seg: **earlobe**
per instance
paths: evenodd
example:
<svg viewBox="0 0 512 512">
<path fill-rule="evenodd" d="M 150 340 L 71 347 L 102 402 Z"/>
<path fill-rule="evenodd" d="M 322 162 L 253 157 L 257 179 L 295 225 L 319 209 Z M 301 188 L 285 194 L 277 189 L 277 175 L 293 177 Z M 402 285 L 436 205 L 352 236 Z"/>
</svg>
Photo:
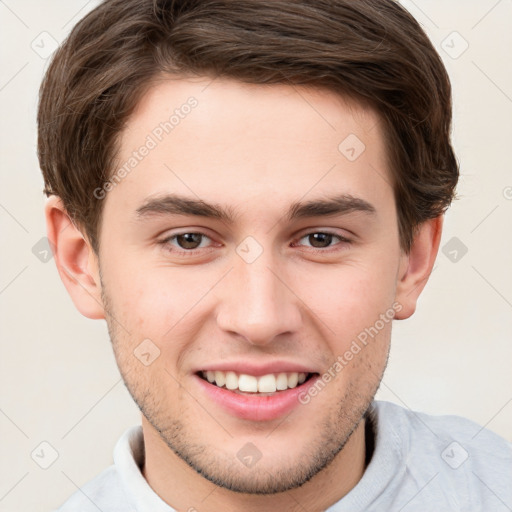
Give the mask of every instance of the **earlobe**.
<svg viewBox="0 0 512 512">
<path fill-rule="evenodd" d="M 396 319 L 404 319 L 408 318 L 415 312 L 417 301 L 429 278 L 438 252 L 442 231 L 443 219 L 442 215 L 436 218 L 428 220 L 419 226 L 415 235 L 409 254 L 403 254 L 398 274 L 396 294 L 396 301 L 401 304 L 402 308 L 395 316 Z"/>
<path fill-rule="evenodd" d="M 47 200 L 45 207 L 45 213 L 48 238 L 54 252 L 54 257 L 60 277 L 70 296 L 78 310 L 85 316 L 92 319 L 101 319 L 105 318 L 101 295 L 101 287 L 97 257 L 89 243 L 80 230 L 73 224 L 62 203 L 61 199 L 55 196 L 51 196 Z"/>
</svg>

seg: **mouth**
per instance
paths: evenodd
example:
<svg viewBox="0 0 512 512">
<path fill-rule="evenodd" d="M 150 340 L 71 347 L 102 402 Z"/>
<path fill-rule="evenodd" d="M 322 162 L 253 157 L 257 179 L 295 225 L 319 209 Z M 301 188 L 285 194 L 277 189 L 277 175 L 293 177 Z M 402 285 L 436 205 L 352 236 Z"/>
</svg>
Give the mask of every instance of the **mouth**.
<svg viewBox="0 0 512 512">
<path fill-rule="evenodd" d="M 290 372 L 271 373 L 264 375 L 258 376 L 230 371 L 214 371 L 209 370 L 197 372 L 198 377 L 219 388 L 228 390 L 238 394 L 255 395 L 270 395 L 298 387 L 308 381 L 318 373 Z"/>
<path fill-rule="evenodd" d="M 239 419 L 259 422 L 276 420 L 290 413 L 301 405 L 304 406 L 301 396 L 307 393 L 310 386 L 313 386 L 320 377 L 320 373 L 291 371 L 254 375 L 228 370 L 200 370 L 194 374 L 195 381 L 202 396 L 214 406 L 218 407 L 226 413 Z"/>
</svg>

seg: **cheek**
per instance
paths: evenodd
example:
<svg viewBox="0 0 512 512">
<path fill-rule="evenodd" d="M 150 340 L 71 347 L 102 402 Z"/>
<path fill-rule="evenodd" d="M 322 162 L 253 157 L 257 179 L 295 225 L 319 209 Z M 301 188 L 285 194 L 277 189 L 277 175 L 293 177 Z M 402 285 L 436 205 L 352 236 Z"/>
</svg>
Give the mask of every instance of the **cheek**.
<svg viewBox="0 0 512 512">
<path fill-rule="evenodd" d="M 323 322 L 326 332 L 327 338 L 346 341 L 357 335 L 361 330 L 374 324 L 381 314 L 386 312 L 392 305 L 394 298 L 394 284 L 393 275 L 382 266 L 374 264 L 363 265 L 355 263 L 337 267 L 332 266 L 320 267 L 314 272 L 304 272 L 303 276 L 297 284 L 297 293 L 307 305 Z"/>
<path fill-rule="evenodd" d="M 123 315 L 128 324 L 140 332 L 146 332 L 155 336 L 161 336 L 192 308 L 200 296 L 204 293 L 200 277 L 187 271 L 163 266 L 149 266 L 126 261 L 122 267 L 111 265 L 108 269 L 108 280 L 105 284 L 109 290 L 119 314 Z"/>
<path fill-rule="evenodd" d="M 110 273 L 107 287 L 112 303 L 112 313 L 125 329 L 116 329 L 122 342 L 117 348 L 129 358 L 144 340 L 148 339 L 157 346 L 160 352 L 158 359 L 151 366 L 151 371 L 157 372 L 161 368 L 176 368 L 177 362 L 193 340 L 200 338 L 200 332 L 204 327 L 203 317 L 209 313 L 205 309 L 208 303 L 208 292 L 218 280 L 218 275 L 199 270 L 191 271 L 192 267 L 180 269 L 160 266 L 148 267 L 129 272 L 114 270 Z M 166 380 L 169 375 L 162 374 Z M 127 275 L 132 275 L 128 280 Z"/>
</svg>

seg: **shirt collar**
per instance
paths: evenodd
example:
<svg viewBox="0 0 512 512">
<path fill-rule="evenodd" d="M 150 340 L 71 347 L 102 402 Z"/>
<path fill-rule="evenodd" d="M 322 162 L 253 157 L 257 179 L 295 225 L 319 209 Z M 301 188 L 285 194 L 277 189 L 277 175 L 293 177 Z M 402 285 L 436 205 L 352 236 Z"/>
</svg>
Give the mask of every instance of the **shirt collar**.
<svg viewBox="0 0 512 512">
<path fill-rule="evenodd" d="M 395 411 L 396 405 L 386 402 L 374 401 L 368 412 L 367 421 L 371 421 L 375 435 L 373 452 L 372 457 L 360 481 L 343 499 L 329 508 L 326 512 L 352 512 L 356 510 L 366 510 L 389 486 L 392 480 L 404 465 L 399 463 L 403 456 L 403 445 L 408 442 L 403 437 L 407 429 L 401 424 L 402 416 Z M 115 446 L 113 457 L 125 493 L 137 512 L 176 512 L 161 499 L 150 486 L 142 474 L 145 453 L 142 426 L 138 425 L 127 429 Z"/>
</svg>

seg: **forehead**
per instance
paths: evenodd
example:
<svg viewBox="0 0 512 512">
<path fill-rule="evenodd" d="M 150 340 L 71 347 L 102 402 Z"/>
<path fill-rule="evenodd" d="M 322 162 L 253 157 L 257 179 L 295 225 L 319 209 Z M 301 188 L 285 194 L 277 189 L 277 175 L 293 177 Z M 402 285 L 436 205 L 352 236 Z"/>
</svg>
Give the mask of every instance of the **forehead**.
<svg viewBox="0 0 512 512">
<path fill-rule="evenodd" d="M 269 207 L 268 196 L 290 203 L 310 193 L 324 194 L 336 191 L 357 196 L 366 195 L 367 200 L 378 203 L 392 195 L 384 142 L 378 115 L 372 110 L 324 89 L 287 85 L 258 85 L 218 78 L 173 78 L 159 79 L 143 97 L 121 133 L 116 170 L 124 169 L 109 195 L 109 203 L 115 203 L 120 195 L 137 207 L 148 197 L 174 192 L 225 203 L 228 199 L 233 206 L 253 205 L 263 211 Z"/>
<path fill-rule="evenodd" d="M 127 124 L 123 136 L 126 143 L 132 136 L 136 137 L 158 127 L 153 124 L 156 120 L 167 136 L 172 130 L 173 135 L 183 132 L 182 119 L 190 118 L 186 125 L 200 133 L 213 127 L 207 121 L 215 121 L 216 129 L 209 133 L 209 139 L 216 134 L 223 136 L 229 127 L 241 138 L 255 133 L 259 138 L 266 129 L 268 137 L 281 140 L 288 139 L 292 141 L 331 136 L 338 139 L 347 130 L 353 129 L 369 140 L 365 132 L 371 132 L 379 122 L 379 116 L 372 108 L 322 87 L 303 86 L 279 84 L 249 84 L 230 79 L 201 77 L 185 78 L 160 76 L 143 96 Z M 173 126 L 170 131 L 163 128 L 169 120 Z M 241 127 L 245 128 L 242 134 L 237 130 Z M 192 102 L 194 107 L 187 108 Z"/>
</svg>

